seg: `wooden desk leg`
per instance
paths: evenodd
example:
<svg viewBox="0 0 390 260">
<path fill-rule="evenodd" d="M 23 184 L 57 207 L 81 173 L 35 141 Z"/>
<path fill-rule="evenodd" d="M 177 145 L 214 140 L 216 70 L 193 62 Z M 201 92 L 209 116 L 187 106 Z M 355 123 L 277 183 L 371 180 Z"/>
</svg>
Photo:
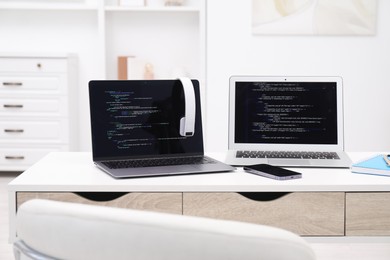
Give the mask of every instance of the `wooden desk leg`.
<svg viewBox="0 0 390 260">
<path fill-rule="evenodd" d="M 16 192 L 14 191 L 10 191 L 8 192 L 9 206 L 9 243 L 14 243 L 16 240 Z"/>
</svg>

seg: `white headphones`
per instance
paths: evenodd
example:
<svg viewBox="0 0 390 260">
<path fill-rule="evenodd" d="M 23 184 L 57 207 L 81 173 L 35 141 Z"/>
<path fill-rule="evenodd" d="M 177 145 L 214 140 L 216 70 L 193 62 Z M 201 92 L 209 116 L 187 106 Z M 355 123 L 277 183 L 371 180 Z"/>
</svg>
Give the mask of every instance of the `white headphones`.
<svg viewBox="0 0 390 260">
<path fill-rule="evenodd" d="M 182 77 L 178 79 L 180 80 L 180 81 L 183 86 L 185 102 L 185 116 L 180 119 L 180 135 L 186 137 L 192 136 L 194 135 L 195 127 L 195 98 L 194 87 L 190 78 Z"/>
</svg>

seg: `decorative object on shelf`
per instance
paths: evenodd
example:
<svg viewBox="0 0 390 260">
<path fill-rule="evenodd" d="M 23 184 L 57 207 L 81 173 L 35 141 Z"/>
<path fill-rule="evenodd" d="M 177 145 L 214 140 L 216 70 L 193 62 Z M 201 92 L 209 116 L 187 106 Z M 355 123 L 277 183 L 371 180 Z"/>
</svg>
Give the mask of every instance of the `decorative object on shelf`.
<svg viewBox="0 0 390 260">
<path fill-rule="evenodd" d="M 278 34 L 301 35 L 374 35 L 376 31 L 377 0 L 364 1 L 356 0 L 345 0 L 341 1 L 337 0 L 291 0 L 287 1 L 281 0 L 252 0 L 252 30 L 253 34 Z"/>
<path fill-rule="evenodd" d="M 154 79 L 154 69 L 152 64 L 150 63 L 146 63 L 144 67 L 144 79 L 145 79 L 149 80 Z"/>
<path fill-rule="evenodd" d="M 351 167 L 351 171 L 355 173 L 378 175 L 390 176 L 390 167 L 387 162 L 389 160 L 387 154 L 383 155 L 376 155 L 376 156 L 359 162 L 352 165 Z"/>
<path fill-rule="evenodd" d="M 165 6 L 182 6 L 184 1 L 182 0 L 165 0 Z"/>
<path fill-rule="evenodd" d="M 145 0 L 119 0 L 119 5 L 122 6 L 145 6 Z"/>
<path fill-rule="evenodd" d="M 118 59 L 118 79 L 120 80 L 137 79 L 144 79 L 145 75 L 145 72 L 146 62 L 141 59 L 134 56 L 119 56 Z"/>
</svg>

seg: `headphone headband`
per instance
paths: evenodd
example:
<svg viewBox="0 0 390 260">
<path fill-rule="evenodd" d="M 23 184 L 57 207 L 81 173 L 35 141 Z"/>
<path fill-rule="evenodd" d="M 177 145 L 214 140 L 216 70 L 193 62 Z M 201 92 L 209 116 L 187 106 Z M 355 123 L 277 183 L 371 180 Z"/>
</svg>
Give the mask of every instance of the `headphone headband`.
<svg viewBox="0 0 390 260">
<path fill-rule="evenodd" d="M 190 79 L 186 77 L 179 78 L 179 79 L 183 87 L 184 92 L 185 104 L 185 116 L 181 118 L 180 123 L 180 135 L 182 136 L 186 136 L 186 137 L 195 135 L 194 134 L 195 128 L 195 98 L 194 87 L 192 83 L 191 79 Z"/>
</svg>

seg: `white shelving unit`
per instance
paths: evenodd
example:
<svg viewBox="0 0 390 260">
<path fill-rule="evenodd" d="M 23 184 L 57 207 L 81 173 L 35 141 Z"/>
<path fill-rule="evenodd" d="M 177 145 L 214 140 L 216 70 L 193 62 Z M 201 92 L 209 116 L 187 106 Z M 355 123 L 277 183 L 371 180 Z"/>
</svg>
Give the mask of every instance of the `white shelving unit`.
<svg viewBox="0 0 390 260">
<path fill-rule="evenodd" d="M 139 45 L 144 48 L 142 52 L 152 52 L 152 58 L 159 64 L 164 64 L 165 60 L 160 60 L 159 54 L 167 54 L 173 58 L 185 56 L 191 59 L 186 59 L 188 64 L 176 64 L 186 70 L 191 77 L 196 77 L 205 80 L 205 0 L 186 0 L 183 6 L 164 6 L 164 0 L 154 1 L 149 6 L 146 0 L 146 5 L 141 7 L 121 6 L 115 1 L 94 0 L 54 1 L 7 1 L 0 1 L 0 12 L 14 11 L 42 13 L 47 12 L 68 12 L 70 17 L 76 12 L 92 11 L 96 17 L 96 26 L 99 42 L 95 43 L 99 45 L 101 53 L 97 54 L 103 59 L 101 64 L 103 73 L 102 78 L 115 78 L 116 69 L 112 68 L 112 55 L 118 53 L 138 56 L 137 49 L 133 50 L 132 45 Z M 145 45 L 145 35 L 152 37 L 153 49 L 148 49 Z M 169 73 L 157 73 L 157 77 L 170 77 Z M 122 41 L 114 44 L 117 49 L 111 49 L 112 45 L 118 38 Z M 170 45 L 164 47 L 164 43 Z M 27 51 L 23 48 L 22 53 Z"/>
<path fill-rule="evenodd" d="M 130 55 L 135 56 L 153 65 L 155 78 L 172 78 L 176 76 L 174 71 L 184 72 L 188 77 L 199 79 L 201 83 L 203 110 L 205 110 L 206 56 L 206 35 L 205 24 L 206 0 L 184 0 L 183 6 L 164 6 L 164 0 L 147 0 L 145 6 L 140 7 L 120 6 L 118 0 L 9 0 L 0 0 L 0 33 L 5 41 L 0 41 L 0 48 L 3 53 L 11 52 L 16 53 L 76 53 L 79 58 L 79 114 L 80 150 L 91 150 L 90 135 L 88 95 L 88 81 L 95 79 L 117 79 L 117 57 Z"/>
</svg>

